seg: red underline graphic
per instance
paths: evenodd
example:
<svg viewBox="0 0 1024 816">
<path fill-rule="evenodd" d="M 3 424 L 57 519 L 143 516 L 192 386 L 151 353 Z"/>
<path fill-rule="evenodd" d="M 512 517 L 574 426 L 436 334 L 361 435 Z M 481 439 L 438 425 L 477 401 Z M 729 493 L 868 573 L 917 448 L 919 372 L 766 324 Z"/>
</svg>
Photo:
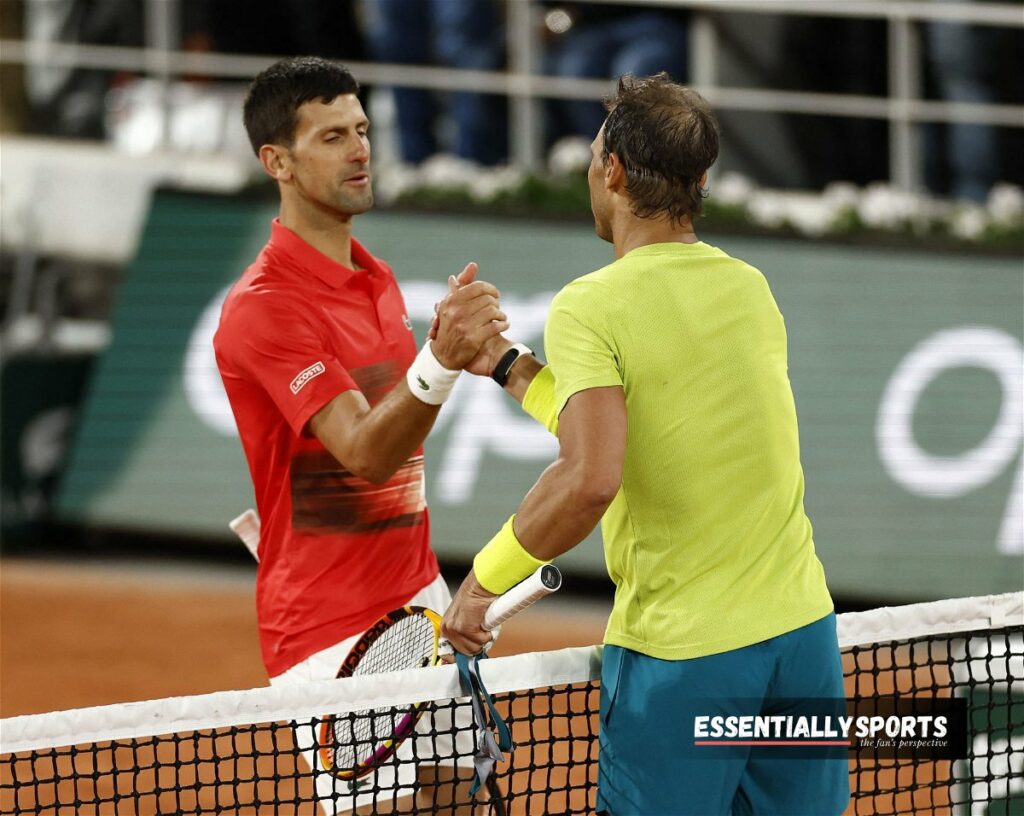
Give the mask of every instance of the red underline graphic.
<svg viewBox="0 0 1024 816">
<path fill-rule="evenodd" d="M 849 742 L 844 740 L 807 740 L 803 739 L 783 740 L 747 740 L 725 739 L 717 739 L 713 740 L 695 740 L 693 745 L 698 746 L 733 745 L 740 746 L 777 746 L 824 745 L 849 747 Z"/>
</svg>

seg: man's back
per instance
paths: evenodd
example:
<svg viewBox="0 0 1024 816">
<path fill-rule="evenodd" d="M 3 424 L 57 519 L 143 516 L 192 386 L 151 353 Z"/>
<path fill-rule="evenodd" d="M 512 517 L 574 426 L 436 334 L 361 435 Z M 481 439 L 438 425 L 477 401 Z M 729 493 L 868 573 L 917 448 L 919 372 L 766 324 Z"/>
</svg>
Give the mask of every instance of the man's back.
<svg viewBox="0 0 1024 816">
<path fill-rule="evenodd" d="M 682 659 L 726 651 L 766 639 L 821 618 L 832 609 L 804 510 L 796 413 L 786 367 L 786 336 L 783 321 L 761 272 L 707 244 L 664 243 L 640 247 L 609 266 L 569 284 L 554 300 L 544 343 L 555 376 L 558 408 L 582 387 L 623 386 L 629 429 L 621 489 L 601 522 L 609 571 L 618 588 L 605 641 L 665 659 Z"/>
</svg>

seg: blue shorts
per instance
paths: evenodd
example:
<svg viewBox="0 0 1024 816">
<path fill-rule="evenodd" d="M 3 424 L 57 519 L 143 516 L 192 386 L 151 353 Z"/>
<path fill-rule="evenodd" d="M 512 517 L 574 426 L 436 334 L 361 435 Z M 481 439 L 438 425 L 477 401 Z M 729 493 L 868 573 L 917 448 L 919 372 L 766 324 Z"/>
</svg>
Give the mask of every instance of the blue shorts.
<svg viewBox="0 0 1024 816">
<path fill-rule="evenodd" d="M 823 619 L 780 636 L 732 651 L 689 660 L 665 661 L 616 646 L 605 646 L 602 673 L 599 772 L 597 811 L 612 816 L 736 816 L 742 814 L 841 815 L 849 799 L 849 772 L 846 750 L 833 748 L 782 756 L 777 749 L 728 745 L 709 748 L 694 746 L 694 716 L 703 715 L 793 714 L 793 706 L 810 699 L 841 700 L 845 695 L 834 613 Z M 751 711 L 751 701 L 762 709 Z"/>
</svg>

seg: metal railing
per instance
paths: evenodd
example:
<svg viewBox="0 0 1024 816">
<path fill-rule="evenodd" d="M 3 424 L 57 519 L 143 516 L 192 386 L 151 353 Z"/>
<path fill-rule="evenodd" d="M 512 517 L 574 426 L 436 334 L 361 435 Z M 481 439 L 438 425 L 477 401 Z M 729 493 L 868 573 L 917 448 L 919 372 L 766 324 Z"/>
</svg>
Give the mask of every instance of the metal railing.
<svg viewBox="0 0 1024 816">
<path fill-rule="evenodd" d="M 949 22 L 1008 28 L 1024 28 L 1024 5 L 1011 3 L 842 0 L 590 0 L 597 3 L 625 2 L 644 7 L 689 9 L 694 12 L 690 30 L 690 83 L 719 110 L 771 112 L 888 120 L 890 124 L 889 147 L 891 181 L 901 189 L 912 190 L 920 188 L 922 156 L 917 144 L 918 124 L 928 122 L 966 122 L 1016 128 L 1024 127 L 1024 105 L 986 104 L 926 100 L 922 98 L 920 23 Z M 735 13 L 881 19 L 888 22 L 888 95 L 884 97 L 792 91 L 721 85 L 718 78 L 720 46 L 716 22 L 722 15 Z M 541 8 L 534 0 L 508 0 L 509 70 L 500 72 L 483 71 L 364 62 L 346 62 L 362 82 L 377 85 L 484 92 L 508 95 L 510 108 L 510 142 L 513 161 L 533 169 L 542 162 L 541 99 L 599 99 L 610 91 L 606 80 L 546 76 L 537 73 Z M 140 48 L 0 40 L 0 62 L 7 63 L 130 71 L 160 79 L 166 100 L 171 81 L 183 75 L 249 79 L 278 57 L 267 55 L 231 55 L 180 51 L 180 33 L 177 27 L 179 0 L 147 0 L 147 47 Z M 171 117 L 163 116 L 165 132 Z"/>
</svg>

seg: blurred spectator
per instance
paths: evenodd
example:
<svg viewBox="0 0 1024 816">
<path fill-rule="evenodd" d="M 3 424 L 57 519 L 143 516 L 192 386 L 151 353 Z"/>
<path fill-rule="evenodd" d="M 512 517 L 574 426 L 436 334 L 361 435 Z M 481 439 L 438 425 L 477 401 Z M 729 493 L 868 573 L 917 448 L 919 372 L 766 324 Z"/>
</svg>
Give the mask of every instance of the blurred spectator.
<svg viewBox="0 0 1024 816">
<path fill-rule="evenodd" d="M 616 78 L 625 74 L 648 76 L 665 70 L 678 82 L 688 79 L 687 13 L 679 10 L 654 10 L 642 7 L 570 2 L 550 3 L 545 14 L 545 23 L 551 38 L 545 54 L 545 72 L 555 76 L 590 78 Z M 558 100 L 551 107 L 549 140 L 553 141 L 566 134 L 593 139 L 603 123 L 606 113 L 602 105 L 593 101 Z"/>
<path fill-rule="evenodd" d="M 793 15 L 785 19 L 783 74 L 774 85 L 780 89 L 884 97 L 889 93 L 886 55 L 887 25 L 885 21 L 806 17 Z M 833 181 L 847 181 L 862 185 L 888 179 L 888 127 L 886 122 L 876 119 L 795 115 L 786 117 L 789 133 L 803 160 L 802 185 L 819 190 Z"/>
<path fill-rule="evenodd" d="M 31 109 L 31 125 L 34 132 L 78 138 L 101 138 L 104 134 L 104 101 L 115 72 L 87 69 L 59 67 L 28 64 L 25 71 L 27 95 Z M 142 45 L 143 27 L 141 0 L 26 0 L 24 8 L 24 37 L 27 42 L 48 43 L 80 43 L 96 45 Z"/>
<path fill-rule="evenodd" d="M 356 13 L 356 0 L 248 0 L 243 4 L 216 0 L 185 0 L 183 9 L 186 45 L 193 48 L 228 53 L 279 55 L 306 54 L 341 60 L 362 60 L 365 55 L 363 37 Z"/>
<path fill-rule="evenodd" d="M 996 101 L 995 86 L 999 79 L 993 57 L 999 50 L 999 32 L 995 29 L 971 26 L 961 22 L 930 22 L 924 26 L 927 60 L 938 95 L 944 101 L 970 103 L 992 103 Z M 945 140 L 935 127 L 925 128 L 924 139 L 929 186 L 933 189 L 947 186 L 947 191 L 952 198 L 984 202 L 992 185 L 1001 178 L 997 129 L 989 125 L 962 123 L 950 123 L 945 126 Z M 944 169 L 948 176 L 948 186 L 939 182 Z"/>
<path fill-rule="evenodd" d="M 373 58 L 381 62 L 414 65 L 440 65 L 445 67 L 482 70 L 500 70 L 505 62 L 503 8 L 499 0 L 365 0 L 366 30 Z M 450 150 L 458 156 L 485 165 L 499 164 L 507 155 L 506 103 L 503 96 L 458 92 L 450 95 L 450 112 L 454 128 L 454 143 Z M 394 91 L 399 149 L 403 161 L 418 164 L 439 151 L 438 129 L 440 108 L 437 97 L 428 90 L 395 87 Z"/>
</svg>

